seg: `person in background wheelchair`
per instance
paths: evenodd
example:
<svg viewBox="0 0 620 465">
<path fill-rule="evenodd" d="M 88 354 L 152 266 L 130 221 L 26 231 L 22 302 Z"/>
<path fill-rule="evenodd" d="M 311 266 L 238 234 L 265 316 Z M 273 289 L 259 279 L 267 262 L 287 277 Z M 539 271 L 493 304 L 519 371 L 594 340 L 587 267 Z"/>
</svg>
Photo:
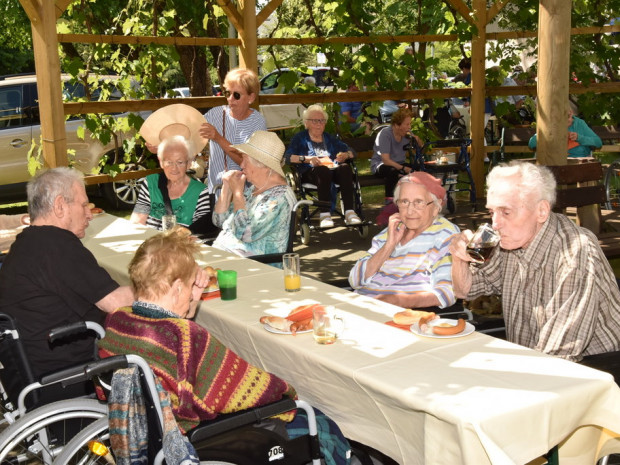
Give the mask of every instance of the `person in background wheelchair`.
<svg viewBox="0 0 620 465">
<path fill-rule="evenodd" d="M 327 114 L 321 105 L 315 104 L 307 108 L 303 114 L 304 125 L 306 129 L 294 135 L 285 154 L 286 162 L 294 165 L 301 178 L 302 182 L 310 183 L 317 186 L 319 201 L 324 202 L 320 207 L 321 211 L 319 218 L 321 228 L 330 228 L 334 226 L 331 216 L 332 183 L 339 184 L 342 201 L 344 206 L 344 220 L 347 225 L 360 225 L 362 221 L 354 210 L 354 196 L 353 171 L 347 161 L 354 158 L 354 153 L 346 144 L 335 136 L 325 132 Z"/>
<path fill-rule="evenodd" d="M 171 398 L 172 410 L 180 428 L 186 432 L 205 420 L 210 420 L 221 414 L 230 413 L 271 403 L 285 396 L 296 397 L 296 392 L 287 382 L 248 363 L 226 347 L 203 327 L 190 319 L 194 317 L 202 293 L 208 282 L 207 273 L 197 265 L 194 258 L 200 248 L 180 227 L 149 238 L 139 247 L 129 266 L 129 275 L 137 300 L 129 307 L 123 307 L 108 316 L 105 323 L 106 335 L 98 344 L 101 358 L 124 354 L 137 354 L 145 358 Z M 299 428 L 293 411 L 278 416 L 280 420 Z M 334 457 L 334 464 L 348 464 L 344 451 L 342 457 Z M 342 445 L 347 450 L 348 444 L 344 437 Z"/>
</svg>

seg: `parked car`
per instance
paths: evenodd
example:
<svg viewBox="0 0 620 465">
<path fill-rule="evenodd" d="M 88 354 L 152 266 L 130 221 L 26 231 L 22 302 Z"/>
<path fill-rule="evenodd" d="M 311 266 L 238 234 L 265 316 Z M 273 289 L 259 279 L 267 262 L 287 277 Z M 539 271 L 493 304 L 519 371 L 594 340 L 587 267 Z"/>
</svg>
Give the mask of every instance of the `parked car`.
<svg viewBox="0 0 620 465">
<path fill-rule="evenodd" d="M 31 178 L 27 168 L 27 155 L 33 143 L 38 144 L 40 139 L 40 124 L 38 102 L 38 94 L 35 75 L 0 77 L 0 195 L 6 197 L 25 197 L 25 183 Z M 99 141 L 91 138 L 87 130 L 84 139 L 80 139 L 77 135 L 79 128 L 84 126 L 84 119 L 70 118 L 66 122 L 67 149 L 74 152 L 72 166 L 86 174 L 92 173 L 104 155 L 110 155 L 114 148 L 113 141 L 103 146 Z M 137 199 L 136 181 L 101 184 L 101 191 L 113 204 L 123 208 L 131 208 Z M 63 76 L 63 99 L 68 100 L 72 97 L 84 97 L 84 88 L 79 84 L 69 83 L 69 76 Z M 119 90 L 113 90 L 110 99 L 120 99 L 122 95 Z M 119 134 L 120 144 L 129 134 Z M 91 97 L 95 101 L 99 96 L 96 90 Z M 145 112 L 140 115 L 145 118 L 149 112 Z M 123 113 L 117 116 L 127 116 Z"/>
<path fill-rule="evenodd" d="M 290 93 L 295 82 L 299 82 L 305 77 L 310 76 L 314 76 L 316 86 L 321 90 L 330 90 L 334 87 L 333 77 L 338 76 L 338 69 L 327 67 L 307 67 L 312 73 L 293 71 L 288 68 L 280 68 L 269 73 L 260 79 L 260 94 Z"/>
</svg>

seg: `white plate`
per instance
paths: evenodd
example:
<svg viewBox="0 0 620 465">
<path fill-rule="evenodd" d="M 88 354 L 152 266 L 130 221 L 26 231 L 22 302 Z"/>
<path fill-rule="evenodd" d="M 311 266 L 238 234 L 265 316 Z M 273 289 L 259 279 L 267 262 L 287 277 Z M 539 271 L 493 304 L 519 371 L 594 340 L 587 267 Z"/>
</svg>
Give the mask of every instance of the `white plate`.
<svg viewBox="0 0 620 465">
<path fill-rule="evenodd" d="M 267 323 L 263 323 L 263 326 L 266 331 L 276 334 L 289 335 L 294 334 L 290 331 L 283 331 L 279 329 L 275 328 L 271 326 Z M 309 330 L 297 331 L 296 334 L 303 334 L 307 333 L 312 332 L 312 329 L 307 329 Z"/>
<path fill-rule="evenodd" d="M 457 321 L 458 320 L 450 319 L 439 318 L 431 321 L 428 325 L 427 332 L 423 332 L 419 330 L 418 323 L 413 324 L 410 329 L 413 333 L 419 336 L 444 339 L 451 338 L 456 338 L 466 336 L 470 334 L 475 331 L 475 327 L 471 324 L 467 322 L 464 330 L 460 333 L 452 335 L 437 335 L 432 332 L 432 327 L 444 323 L 448 323 L 456 325 Z"/>
<path fill-rule="evenodd" d="M 203 290 L 203 294 L 208 294 L 214 292 L 219 291 L 219 287 L 214 287 L 216 288 L 211 288 L 207 290 L 208 289 Z"/>
</svg>

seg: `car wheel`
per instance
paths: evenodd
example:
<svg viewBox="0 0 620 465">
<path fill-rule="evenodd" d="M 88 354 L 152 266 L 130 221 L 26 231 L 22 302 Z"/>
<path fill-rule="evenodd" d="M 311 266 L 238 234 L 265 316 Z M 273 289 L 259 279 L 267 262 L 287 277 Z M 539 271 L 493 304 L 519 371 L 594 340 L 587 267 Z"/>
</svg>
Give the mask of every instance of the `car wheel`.
<svg viewBox="0 0 620 465">
<path fill-rule="evenodd" d="M 119 209 L 132 210 L 136 204 L 139 186 L 138 185 L 142 178 L 121 181 L 102 184 L 102 189 L 104 197 L 114 206 Z M 130 165 L 126 171 L 142 170 L 146 169 L 142 166 L 138 165 Z"/>
</svg>

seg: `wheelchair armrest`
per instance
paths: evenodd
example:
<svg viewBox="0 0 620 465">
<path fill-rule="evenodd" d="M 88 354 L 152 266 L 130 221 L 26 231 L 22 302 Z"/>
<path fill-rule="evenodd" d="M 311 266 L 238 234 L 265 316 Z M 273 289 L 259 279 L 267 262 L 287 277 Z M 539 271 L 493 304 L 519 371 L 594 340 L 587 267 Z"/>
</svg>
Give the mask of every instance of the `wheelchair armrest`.
<svg viewBox="0 0 620 465">
<path fill-rule="evenodd" d="M 293 410 L 297 408 L 295 401 L 287 397 L 273 403 L 267 405 L 229 414 L 220 415 L 216 419 L 200 423 L 198 426 L 187 433 L 187 437 L 191 443 L 196 443 L 216 435 L 244 426 L 253 424 L 263 419 Z"/>
</svg>

